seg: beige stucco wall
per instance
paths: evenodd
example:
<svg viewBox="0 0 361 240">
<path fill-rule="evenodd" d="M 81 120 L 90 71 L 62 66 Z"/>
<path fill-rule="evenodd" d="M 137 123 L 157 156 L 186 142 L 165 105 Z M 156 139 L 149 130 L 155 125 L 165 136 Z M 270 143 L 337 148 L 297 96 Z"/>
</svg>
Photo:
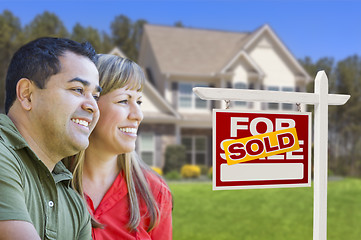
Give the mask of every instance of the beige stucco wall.
<svg viewBox="0 0 361 240">
<path fill-rule="evenodd" d="M 238 64 L 234 70 L 234 75 L 232 80 L 233 84 L 233 85 L 238 82 L 242 82 L 248 84 L 248 74 L 246 70 L 240 62 L 239 66 Z"/>
<path fill-rule="evenodd" d="M 281 57 L 280 52 L 275 52 L 278 50 L 272 47 L 272 43 L 268 36 L 264 36 L 255 46 L 251 52 L 249 53 L 251 57 L 255 61 L 265 74 L 263 83 L 265 87 L 270 86 L 291 87 L 295 87 L 295 77 L 288 64 L 285 59 Z"/>
<path fill-rule="evenodd" d="M 149 97 L 146 90 L 145 90 L 143 94 L 142 101 L 142 103 L 141 108 L 143 112 L 146 112 L 159 113 L 160 111 L 155 102 L 151 99 Z"/>
</svg>

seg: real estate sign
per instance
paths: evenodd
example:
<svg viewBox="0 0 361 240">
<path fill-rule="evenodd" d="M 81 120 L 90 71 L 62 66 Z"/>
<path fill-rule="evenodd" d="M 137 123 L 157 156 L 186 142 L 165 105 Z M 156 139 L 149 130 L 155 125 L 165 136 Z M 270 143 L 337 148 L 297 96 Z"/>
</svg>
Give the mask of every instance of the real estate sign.
<svg viewBox="0 0 361 240">
<path fill-rule="evenodd" d="M 213 190 L 289 187 L 305 187 L 311 186 L 311 113 L 307 113 L 295 112 L 291 113 L 259 112 L 250 112 L 231 110 L 213 110 Z"/>
</svg>

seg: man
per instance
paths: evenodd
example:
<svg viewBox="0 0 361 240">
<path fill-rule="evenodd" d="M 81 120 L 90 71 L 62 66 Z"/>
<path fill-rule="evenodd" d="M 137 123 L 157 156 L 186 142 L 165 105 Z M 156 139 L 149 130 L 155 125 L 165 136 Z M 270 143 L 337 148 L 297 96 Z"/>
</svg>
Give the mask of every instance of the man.
<svg viewBox="0 0 361 240">
<path fill-rule="evenodd" d="M 0 239 L 10 239 L 14 240 L 23 239 L 54 239 L 61 240 L 84 239 L 91 239 L 90 216 L 81 198 L 70 187 L 71 174 L 64 166 L 61 161 L 65 157 L 73 155 L 88 146 L 88 138 L 99 117 L 99 112 L 96 101 L 100 92 L 98 72 L 94 63 L 96 53 L 89 43 L 81 44 L 67 39 L 57 38 L 40 38 L 29 43 L 20 48 L 14 55 L 9 66 L 6 79 L 6 97 L 5 110 L 7 115 L 0 114 Z"/>
</svg>

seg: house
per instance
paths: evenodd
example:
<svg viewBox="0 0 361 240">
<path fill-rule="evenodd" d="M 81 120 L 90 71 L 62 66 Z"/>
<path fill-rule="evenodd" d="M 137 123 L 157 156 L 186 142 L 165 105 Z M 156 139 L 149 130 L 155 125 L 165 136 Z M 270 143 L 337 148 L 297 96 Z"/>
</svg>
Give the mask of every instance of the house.
<svg viewBox="0 0 361 240">
<path fill-rule="evenodd" d="M 126 56 L 123 52 L 122 50 L 117 47 L 113 48 L 108 54 L 115 55 L 120 56 L 118 57 L 126 58 Z"/>
<path fill-rule="evenodd" d="M 291 53 L 274 32 L 269 25 L 264 25 L 252 32 L 247 33 L 153 25 L 145 24 L 139 55 L 138 64 L 144 68 L 148 78 L 144 90 L 142 107 L 144 114 L 144 119 L 139 130 L 137 150 L 145 162 L 152 166 L 163 167 L 165 160 L 165 151 L 168 144 L 182 144 L 186 146 L 188 163 L 211 166 L 212 160 L 212 108 L 225 108 L 225 102 L 219 101 L 205 101 L 200 99 L 192 92 L 192 88 L 198 86 L 224 88 L 255 89 L 262 89 L 280 91 L 306 91 L 306 85 L 310 81 L 310 77 Z M 289 104 L 248 102 L 236 101 L 230 103 L 230 108 L 249 110 L 284 111 L 297 111 L 296 105 Z"/>
</svg>

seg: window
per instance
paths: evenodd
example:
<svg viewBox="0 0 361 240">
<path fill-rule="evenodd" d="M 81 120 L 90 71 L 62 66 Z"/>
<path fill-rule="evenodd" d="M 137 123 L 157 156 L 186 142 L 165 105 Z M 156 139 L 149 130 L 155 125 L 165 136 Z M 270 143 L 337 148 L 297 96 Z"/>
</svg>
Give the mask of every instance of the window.
<svg viewBox="0 0 361 240">
<path fill-rule="evenodd" d="M 207 137 L 205 136 L 183 136 L 182 139 L 182 143 L 186 148 L 186 162 L 189 164 L 195 164 L 200 165 L 207 164 L 207 158 L 206 160 L 207 154 Z"/>
<path fill-rule="evenodd" d="M 194 94 L 192 89 L 195 87 L 207 87 L 207 85 L 198 84 L 190 83 L 179 83 L 179 93 L 178 91 L 179 99 L 178 104 L 179 108 L 194 109 L 208 109 L 208 101 L 203 100 Z"/>
<path fill-rule="evenodd" d="M 271 102 L 273 103 L 268 103 L 268 109 L 274 110 L 278 110 L 279 108 L 279 103 L 275 103 Z M 279 91 L 279 87 L 275 86 L 269 86 L 267 89 L 270 91 Z"/>
<path fill-rule="evenodd" d="M 238 89 L 247 89 L 247 84 L 242 82 L 238 82 L 236 83 L 235 84 L 235 88 Z M 245 107 L 247 103 L 244 101 L 236 101 L 234 102 L 235 106 L 241 106 Z"/>
<path fill-rule="evenodd" d="M 268 103 L 268 109 L 275 110 L 280 110 L 293 111 L 295 105 L 290 103 L 284 103 L 280 104 L 278 103 Z M 294 88 L 292 87 L 281 87 L 281 88 L 277 86 L 269 86 L 266 88 L 270 91 L 281 91 L 279 90 L 290 92 L 294 92 Z"/>
<path fill-rule="evenodd" d="M 154 133 L 142 133 L 140 136 L 140 154 L 143 161 L 150 166 L 155 166 L 155 155 L 154 157 L 155 149 Z"/>
<path fill-rule="evenodd" d="M 282 103 L 282 109 L 285 110 L 294 110 L 294 105 L 290 103 Z M 293 92 L 294 90 L 294 88 L 290 87 L 282 87 L 282 91 Z"/>
<path fill-rule="evenodd" d="M 191 108 L 192 106 L 192 86 L 193 85 L 189 84 L 180 83 L 179 86 L 179 107 L 182 108 Z"/>
</svg>

